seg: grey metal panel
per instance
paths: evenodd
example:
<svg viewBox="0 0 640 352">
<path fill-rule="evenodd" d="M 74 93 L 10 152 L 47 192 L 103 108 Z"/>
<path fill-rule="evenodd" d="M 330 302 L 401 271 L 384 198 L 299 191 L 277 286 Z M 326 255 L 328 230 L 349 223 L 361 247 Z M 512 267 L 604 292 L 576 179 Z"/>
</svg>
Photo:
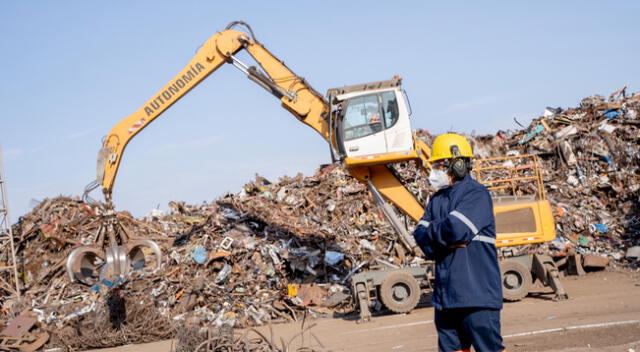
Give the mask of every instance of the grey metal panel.
<svg viewBox="0 0 640 352">
<path fill-rule="evenodd" d="M 335 96 L 352 92 L 372 90 L 376 89 L 389 88 L 400 86 L 402 79 L 398 77 L 390 80 L 386 80 L 366 83 L 347 86 L 329 89 L 327 92 L 327 96 Z"/>
</svg>

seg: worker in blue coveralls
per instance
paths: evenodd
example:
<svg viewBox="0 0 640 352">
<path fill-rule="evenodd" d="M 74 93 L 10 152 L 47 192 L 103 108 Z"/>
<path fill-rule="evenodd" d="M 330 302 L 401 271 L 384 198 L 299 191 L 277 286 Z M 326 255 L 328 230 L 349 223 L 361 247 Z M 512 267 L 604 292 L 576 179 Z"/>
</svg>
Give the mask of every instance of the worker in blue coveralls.
<svg viewBox="0 0 640 352">
<path fill-rule="evenodd" d="M 428 181 L 437 190 L 428 203 L 424 214 L 413 234 L 417 243 L 427 256 L 436 260 L 436 278 L 432 301 L 435 311 L 435 324 L 437 329 L 439 350 L 444 352 L 469 351 L 471 346 L 478 352 L 493 352 L 504 351 L 500 329 L 500 311 L 502 307 L 501 277 L 495 244 L 496 235 L 492 201 L 488 190 L 469 175 L 473 153 L 469 142 L 460 135 L 450 133 L 436 137 L 432 147 L 432 155 L 429 161 L 432 167 Z"/>
</svg>

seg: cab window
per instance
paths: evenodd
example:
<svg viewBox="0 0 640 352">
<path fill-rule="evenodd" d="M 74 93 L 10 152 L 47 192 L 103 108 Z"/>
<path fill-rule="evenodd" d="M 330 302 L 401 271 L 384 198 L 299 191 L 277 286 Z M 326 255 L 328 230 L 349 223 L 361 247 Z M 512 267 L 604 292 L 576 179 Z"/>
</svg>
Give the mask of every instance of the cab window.
<svg viewBox="0 0 640 352">
<path fill-rule="evenodd" d="M 353 98 L 348 101 L 343 120 L 343 124 L 344 140 L 352 140 L 373 134 L 383 130 L 383 122 L 381 114 L 381 110 L 377 93 L 369 95 Z"/>
<path fill-rule="evenodd" d="M 382 107 L 384 112 L 384 116 L 385 128 L 389 128 L 395 124 L 398 119 L 399 115 L 399 109 L 397 100 L 395 92 L 391 91 L 388 91 L 381 94 Z"/>
</svg>

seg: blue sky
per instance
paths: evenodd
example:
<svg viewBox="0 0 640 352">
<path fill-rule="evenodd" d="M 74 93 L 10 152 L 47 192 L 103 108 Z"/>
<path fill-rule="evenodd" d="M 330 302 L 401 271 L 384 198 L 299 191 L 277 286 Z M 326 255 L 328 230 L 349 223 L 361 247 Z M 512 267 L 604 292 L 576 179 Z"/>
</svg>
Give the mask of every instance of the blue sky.
<svg viewBox="0 0 640 352">
<path fill-rule="evenodd" d="M 458 1 L 454 2 L 410 1 L 276 1 L 6 1 L 0 1 L 0 145 L 4 151 L 8 195 L 14 221 L 37 200 L 60 195 L 78 195 L 95 176 L 96 157 L 102 138 L 114 124 L 141 106 L 191 59 L 199 45 L 234 19 L 251 23 L 258 40 L 322 93 L 333 87 L 402 76 L 413 107 L 413 126 L 437 133 L 448 131 L 488 133 L 516 127 L 513 117 L 525 123 L 542 113 L 545 106 L 576 106 L 585 95 L 610 93 L 628 84 L 631 91 L 640 91 L 640 27 L 637 23 L 639 1 Z M 183 200 L 191 203 L 208 202 L 227 191 L 236 192 L 257 173 L 274 180 L 283 175 L 310 174 L 320 164 L 330 161 L 327 144 L 312 131 L 283 110 L 275 99 L 230 66 L 220 69 L 142 132 L 128 145 L 113 192 L 116 207 L 140 216 L 156 206 L 166 210 L 169 200 Z"/>
</svg>

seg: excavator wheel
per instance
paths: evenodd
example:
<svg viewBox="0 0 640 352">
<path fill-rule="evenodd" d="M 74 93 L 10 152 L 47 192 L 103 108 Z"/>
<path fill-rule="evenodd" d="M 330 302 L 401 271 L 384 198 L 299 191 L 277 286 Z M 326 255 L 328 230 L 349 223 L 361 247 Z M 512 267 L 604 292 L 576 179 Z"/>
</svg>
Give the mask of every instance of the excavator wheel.
<svg viewBox="0 0 640 352">
<path fill-rule="evenodd" d="M 503 294 L 503 298 L 508 301 L 517 301 L 525 297 L 528 293 L 532 285 L 532 276 L 530 270 L 523 264 L 514 260 L 506 260 L 500 263 Z"/>
<path fill-rule="evenodd" d="M 418 304 L 421 294 L 420 286 L 417 280 L 409 273 L 400 271 L 390 273 L 383 281 L 379 289 L 379 295 L 382 302 L 388 309 L 395 313 L 405 313 L 411 311 Z"/>
</svg>

